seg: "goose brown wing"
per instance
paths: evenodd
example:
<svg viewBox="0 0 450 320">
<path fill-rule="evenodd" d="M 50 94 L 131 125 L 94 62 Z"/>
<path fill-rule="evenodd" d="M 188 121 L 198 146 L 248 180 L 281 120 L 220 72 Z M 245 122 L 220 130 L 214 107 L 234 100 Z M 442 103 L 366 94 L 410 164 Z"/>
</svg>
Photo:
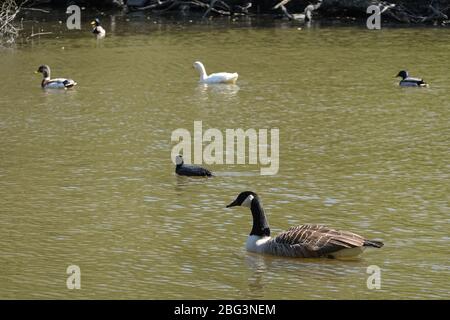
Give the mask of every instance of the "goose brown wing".
<svg viewBox="0 0 450 320">
<path fill-rule="evenodd" d="M 338 251 L 342 249 L 364 246 L 365 238 L 351 232 L 335 230 L 322 225 L 300 225 L 302 226 L 293 227 L 274 238 L 275 243 L 290 245 L 296 247 L 298 246 L 309 252 L 313 256 L 319 256 Z"/>
</svg>

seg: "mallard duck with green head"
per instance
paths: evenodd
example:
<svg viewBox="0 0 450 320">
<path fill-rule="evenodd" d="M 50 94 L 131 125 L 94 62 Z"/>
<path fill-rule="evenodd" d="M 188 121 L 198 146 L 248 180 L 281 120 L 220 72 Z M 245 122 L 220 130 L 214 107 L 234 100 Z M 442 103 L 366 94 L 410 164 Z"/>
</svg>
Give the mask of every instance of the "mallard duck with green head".
<svg viewBox="0 0 450 320">
<path fill-rule="evenodd" d="M 96 38 L 101 38 L 105 37 L 106 33 L 105 29 L 101 26 L 100 21 L 97 17 L 95 20 L 91 22 L 92 27 L 93 25 L 92 33 L 96 35 L 98 37 Z"/>
<path fill-rule="evenodd" d="M 60 78 L 51 79 L 51 74 L 50 67 L 47 65 L 41 65 L 35 73 L 42 73 L 43 75 L 43 79 L 41 83 L 41 87 L 47 89 L 47 88 L 56 89 L 65 89 L 70 88 L 78 84 L 73 80 L 72 79 Z"/>
<path fill-rule="evenodd" d="M 396 77 L 401 77 L 402 79 L 399 83 L 400 86 L 405 87 L 428 87 L 428 84 L 421 78 L 416 78 L 410 77 L 408 71 L 404 70 L 403 70 L 398 73 Z"/>
</svg>

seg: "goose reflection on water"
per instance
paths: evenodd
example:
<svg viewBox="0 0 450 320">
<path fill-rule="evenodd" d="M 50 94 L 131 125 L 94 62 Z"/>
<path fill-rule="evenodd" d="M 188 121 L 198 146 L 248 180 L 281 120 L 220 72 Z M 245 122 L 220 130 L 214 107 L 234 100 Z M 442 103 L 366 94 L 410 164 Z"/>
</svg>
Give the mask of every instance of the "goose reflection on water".
<svg viewBox="0 0 450 320">
<path fill-rule="evenodd" d="M 321 286 L 325 291 L 335 291 L 340 286 L 336 284 L 358 275 L 366 275 L 366 271 L 368 264 L 364 259 L 356 260 L 308 259 L 300 259 L 290 258 L 278 259 L 275 257 L 267 255 L 261 255 L 249 252 L 244 252 L 242 258 L 248 269 L 246 298 L 251 298 L 264 299 L 269 295 L 274 283 L 281 283 L 287 273 L 295 277 L 297 285 L 304 288 L 305 292 L 310 290 L 311 297 L 314 297 L 315 293 L 311 283 Z M 334 283 L 327 280 L 330 274 L 337 281 Z M 364 286 L 365 281 L 361 282 Z"/>
<path fill-rule="evenodd" d="M 219 95 L 226 99 L 231 99 L 236 98 L 240 88 L 238 85 L 234 84 L 204 84 L 202 83 L 197 86 L 197 90 L 203 98 L 208 98 L 208 94 Z"/>
<path fill-rule="evenodd" d="M 246 253 L 245 258 L 245 262 L 249 269 L 253 271 L 249 275 L 247 280 L 248 282 L 248 291 L 247 293 L 248 297 L 253 299 L 258 298 L 264 298 L 264 275 L 267 271 L 267 264 L 265 260 L 269 257 L 267 257 L 250 253 Z"/>
</svg>

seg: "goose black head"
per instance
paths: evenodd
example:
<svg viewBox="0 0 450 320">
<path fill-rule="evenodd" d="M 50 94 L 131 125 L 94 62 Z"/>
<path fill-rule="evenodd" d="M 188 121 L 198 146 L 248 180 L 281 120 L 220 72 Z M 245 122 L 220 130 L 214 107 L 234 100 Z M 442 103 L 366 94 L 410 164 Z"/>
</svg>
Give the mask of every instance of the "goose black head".
<svg viewBox="0 0 450 320">
<path fill-rule="evenodd" d="M 236 206 L 240 206 L 251 207 L 251 202 L 252 204 L 253 199 L 258 197 L 257 194 L 251 191 L 245 191 L 241 193 L 240 193 L 236 199 L 233 202 L 226 206 L 227 208 Z"/>
<path fill-rule="evenodd" d="M 50 69 L 48 65 L 41 65 L 35 73 L 42 73 L 45 78 L 49 77 L 50 75 Z"/>
<path fill-rule="evenodd" d="M 182 155 L 177 155 L 175 158 L 175 162 L 177 166 L 185 164 L 184 163 L 184 161 Z"/>
<path fill-rule="evenodd" d="M 250 235 L 263 236 L 270 236 L 270 228 L 261 203 L 257 194 L 251 191 L 246 191 L 239 194 L 237 198 L 230 204 L 226 207 L 242 206 L 250 208 L 252 213 L 253 221 L 252 231 L 251 229 Z"/>
<path fill-rule="evenodd" d="M 409 78 L 407 77 L 409 76 L 408 71 L 404 70 L 403 70 L 399 72 L 396 77 L 400 77 L 403 79 Z"/>
<path fill-rule="evenodd" d="M 91 25 L 94 26 L 100 26 L 100 20 L 97 18 L 95 18 L 95 20 L 91 22 Z"/>
</svg>

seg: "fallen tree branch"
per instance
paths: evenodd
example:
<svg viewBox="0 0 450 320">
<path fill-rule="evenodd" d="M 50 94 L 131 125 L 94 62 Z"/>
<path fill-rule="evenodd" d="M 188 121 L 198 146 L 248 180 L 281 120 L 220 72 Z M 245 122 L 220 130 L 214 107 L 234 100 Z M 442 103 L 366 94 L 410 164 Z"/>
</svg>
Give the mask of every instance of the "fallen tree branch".
<svg viewBox="0 0 450 320">
<path fill-rule="evenodd" d="M 204 19 L 210 12 L 213 8 L 217 0 L 211 0 L 209 6 L 205 12 L 203 16 Z"/>
<path fill-rule="evenodd" d="M 448 16 L 441 11 L 440 11 L 438 7 L 433 6 L 432 4 L 428 5 L 428 14 L 419 14 L 411 11 L 402 5 L 388 4 L 390 3 L 382 2 L 378 5 L 383 8 L 382 12 L 388 17 L 399 22 L 410 23 L 418 23 L 435 22 L 433 23 L 442 22 L 448 19 Z"/>
<path fill-rule="evenodd" d="M 51 11 L 38 8 L 32 8 L 26 7 L 28 8 L 22 8 L 23 11 L 36 11 L 46 13 L 50 13 Z"/>
<path fill-rule="evenodd" d="M 137 7 L 136 10 L 147 10 L 152 9 L 163 6 L 164 5 L 170 2 L 174 2 L 172 0 L 162 1 L 158 0 L 156 3 L 142 7 Z"/>
<path fill-rule="evenodd" d="M 322 0 L 317 0 L 319 1 L 315 4 L 310 4 L 305 8 L 303 13 L 295 13 L 293 14 L 289 13 L 289 12 L 285 6 L 286 3 L 290 2 L 290 0 L 283 0 L 274 7 L 272 8 L 280 8 L 285 16 L 290 20 L 303 21 L 301 22 L 305 21 L 307 22 L 312 20 L 312 16 L 314 11 L 320 8 L 322 4 Z"/>
<path fill-rule="evenodd" d="M 23 5 L 27 2 L 27 0 L 23 1 L 18 5 L 15 0 L 4 0 L 0 7 L 0 45 L 2 45 L 5 41 L 8 45 L 14 43 L 16 38 L 18 35 L 20 29 L 13 24 L 13 22 L 18 14 L 21 10 Z"/>
<path fill-rule="evenodd" d="M 272 7 L 272 9 L 280 9 L 283 16 L 290 20 L 303 21 L 307 22 L 311 20 L 314 11 L 320 8 L 323 16 L 327 16 L 335 17 L 343 12 L 347 15 L 348 11 L 360 16 L 366 16 L 366 10 L 368 5 L 376 5 L 380 10 L 380 15 L 382 14 L 385 19 L 403 23 L 442 23 L 440 24 L 450 23 L 447 13 L 450 8 L 448 5 L 443 9 L 440 8 L 439 1 L 433 0 L 426 6 L 418 7 L 414 6 L 410 7 L 400 4 L 395 4 L 385 1 L 374 1 L 370 0 L 352 1 L 339 1 L 335 0 L 325 1 L 320 0 L 315 4 L 310 4 L 300 13 L 290 13 L 286 6 L 292 0 L 282 0 Z M 323 1 L 327 5 L 321 6 Z"/>
<path fill-rule="evenodd" d="M 31 38 L 37 36 L 52 34 L 54 33 L 52 32 L 41 32 L 39 33 L 33 33 L 29 36 L 26 38 Z"/>
<path fill-rule="evenodd" d="M 155 13 L 161 14 L 179 7 L 182 8 L 188 6 L 199 9 L 200 10 L 204 10 L 203 19 L 212 13 L 220 15 L 243 15 L 248 14 L 248 10 L 252 5 L 252 1 L 248 0 L 243 6 L 237 5 L 233 7 L 223 0 L 165 0 L 167 1 L 155 0 L 157 1 L 146 6 L 134 8 L 136 10 L 150 10 Z"/>
<path fill-rule="evenodd" d="M 282 0 L 282 1 L 275 5 L 272 9 L 274 10 L 280 8 L 280 7 L 285 5 L 291 1 L 292 0 Z"/>
</svg>

